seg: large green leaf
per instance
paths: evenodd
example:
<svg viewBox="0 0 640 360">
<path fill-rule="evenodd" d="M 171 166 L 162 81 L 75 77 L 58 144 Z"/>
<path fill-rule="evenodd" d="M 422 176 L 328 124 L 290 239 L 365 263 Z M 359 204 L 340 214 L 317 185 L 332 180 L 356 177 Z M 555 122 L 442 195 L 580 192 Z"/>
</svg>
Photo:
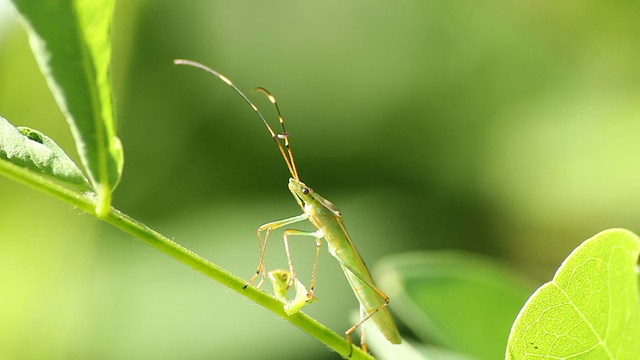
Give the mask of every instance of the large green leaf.
<svg viewBox="0 0 640 360">
<path fill-rule="evenodd" d="M 17 128 L 0 116 L 0 159 L 5 160 L 55 181 L 82 191 L 90 191 L 90 185 L 78 167 L 58 145 L 51 139 L 37 130 L 23 127 Z"/>
<path fill-rule="evenodd" d="M 558 270 L 552 281 L 539 288 L 529 300 L 520 313 L 511 331 L 507 351 L 507 359 L 635 359 L 640 358 L 640 318 L 636 266 L 640 249 L 640 239 L 634 234 L 626 230 L 614 229 L 604 231 L 589 239 L 573 251 Z"/>
<path fill-rule="evenodd" d="M 114 0 L 71 1 L 12 0 L 21 14 L 27 27 L 32 48 L 41 69 L 45 76 L 56 100 L 66 117 L 71 128 L 81 160 L 97 195 L 97 205 L 96 212 L 99 216 L 106 214 L 110 205 L 111 193 L 120 178 L 123 164 L 123 154 L 121 144 L 115 133 L 109 72 L 111 52 L 110 37 L 110 26 Z"/>
<path fill-rule="evenodd" d="M 494 360 L 503 356 L 509 330 L 520 309 L 533 290 L 519 279 L 513 276 L 511 271 L 484 257 L 465 253 L 449 252 L 424 252 L 396 255 L 388 258 L 376 268 L 376 273 L 381 275 L 379 283 L 391 298 L 390 309 L 423 341 L 433 343 L 476 359 Z"/>
</svg>

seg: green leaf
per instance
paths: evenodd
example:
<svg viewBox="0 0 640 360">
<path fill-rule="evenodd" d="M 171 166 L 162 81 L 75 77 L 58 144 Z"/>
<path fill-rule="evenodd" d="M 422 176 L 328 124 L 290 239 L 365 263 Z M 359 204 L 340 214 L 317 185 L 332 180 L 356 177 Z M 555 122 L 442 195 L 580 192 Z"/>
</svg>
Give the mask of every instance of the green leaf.
<svg viewBox="0 0 640 360">
<path fill-rule="evenodd" d="M 62 149 L 51 139 L 37 130 L 24 127 L 16 128 L 0 115 L 0 158 L 39 174 L 44 175 L 48 178 L 82 191 L 89 191 L 91 187 L 81 171 Z"/>
<path fill-rule="evenodd" d="M 552 281 L 539 288 L 531 297 L 520 313 L 511 331 L 507 351 L 507 359 L 637 359 L 640 353 L 640 317 L 636 266 L 640 249 L 640 239 L 634 234 L 626 230 L 614 229 L 602 232 L 587 240 L 571 253 L 558 270 Z"/>
<path fill-rule="evenodd" d="M 534 289 L 512 275 L 512 271 L 497 265 L 494 260 L 472 254 L 448 252 L 422 252 L 397 255 L 387 258 L 375 272 L 381 275 L 379 283 L 391 299 L 390 308 L 420 339 L 478 359 L 497 359 L 503 357 L 509 330 L 520 309 Z"/>
<path fill-rule="evenodd" d="M 277 269 L 268 272 L 268 277 L 272 285 L 274 292 L 275 298 L 285 303 L 288 301 L 287 294 L 288 291 L 291 286 L 291 275 L 289 271 L 281 269 Z"/>
<path fill-rule="evenodd" d="M 293 315 L 301 310 L 305 305 L 315 302 L 318 298 L 311 297 L 308 291 L 298 278 L 291 280 L 291 273 L 287 270 L 281 269 L 277 269 L 268 272 L 268 277 L 274 290 L 274 294 L 275 298 L 285 303 L 284 308 L 285 313 L 289 316 Z M 289 300 L 287 297 L 287 293 L 293 284 L 296 292 L 295 297 Z"/>
<path fill-rule="evenodd" d="M 110 37 L 110 26 L 114 0 L 69 1 L 18 0 L 12 0 L 21 14 L 28 30 L 30 41 L 34 54 L 56 100 L 66 117 L 71 129 L 82 163 L 97 194 L 97 203 L 96 214 L 104 217 L 110 206 L 111 193 L 120 179 L 123 163 L 123 154 L 121 144 L 115 133 L 109 72 L 111 52 Z"/>
</svg>

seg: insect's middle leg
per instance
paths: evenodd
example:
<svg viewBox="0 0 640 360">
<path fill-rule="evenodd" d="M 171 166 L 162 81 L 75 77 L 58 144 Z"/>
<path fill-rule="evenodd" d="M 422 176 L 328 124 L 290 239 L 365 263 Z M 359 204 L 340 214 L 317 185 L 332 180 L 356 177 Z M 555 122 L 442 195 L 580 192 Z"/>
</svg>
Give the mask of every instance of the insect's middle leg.
<svg viewBox="0 0 640 360">
<path fill-rule="evenodd" d="M 256 271 L 249 281 L 244 285 L 243 289 L 244 289 L 255 281 L 258 276 L 262 277 L 256 287 L 260 287 L 266 278 L 266 273 L 264 261 L 264 256 L 270 233 L 274 230 L 297 222 L 303 221 L 307 219 L 307 215 L 303 213 L 304 214 L 268 223 L 261 226 L 257 229 L 257 234 L 260 250 L 260 259 Z M 264 240 L 261 235 L 264 231 Z"/>
<path fill-rule="evenodd" d="M 296 277 L 290 252 L 289 247 L 288 237 L 292 235 L 314 237 L 316 241 L 316 249 L 309 292 L 307 296 L 308 301 L 312 299 L 314 294 L 316 278 L 317 263 L 318 263 L 320 249 L 322 244 L 321 239 L 325 234 L 320 230 L 315 231 L 313 232 L 289 229 L 284 231 L 284 241 L 287 258 L 292 281 L 296 279 Z"/>
</svg>

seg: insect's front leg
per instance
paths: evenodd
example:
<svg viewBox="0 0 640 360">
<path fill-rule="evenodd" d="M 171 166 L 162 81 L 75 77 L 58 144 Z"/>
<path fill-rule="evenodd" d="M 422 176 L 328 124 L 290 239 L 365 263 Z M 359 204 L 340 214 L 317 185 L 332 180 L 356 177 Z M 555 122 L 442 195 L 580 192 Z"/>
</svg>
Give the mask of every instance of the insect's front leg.
<svg viewBox="0 0 640 360">
<path fill-rule="evenodd" d="M 244 285 L 243 289 L 245 289 L 256 280 L 258 276 L 262 277 L 256 287 L 260 287 L 266 278 L 266 274 L 264 260 L 264 256 L 270 233 L 274 230 L 294 223 L 306 220 L 308 216 L 304 213 L 300 215 L 268 223 L 261 226 L 257 229 L 257 234 L 260 250 L 260 259 L 256 271 L 249 281 Z M 264 239 L 262 239 L 261 235 L 264 231 Z"/>
</svg>

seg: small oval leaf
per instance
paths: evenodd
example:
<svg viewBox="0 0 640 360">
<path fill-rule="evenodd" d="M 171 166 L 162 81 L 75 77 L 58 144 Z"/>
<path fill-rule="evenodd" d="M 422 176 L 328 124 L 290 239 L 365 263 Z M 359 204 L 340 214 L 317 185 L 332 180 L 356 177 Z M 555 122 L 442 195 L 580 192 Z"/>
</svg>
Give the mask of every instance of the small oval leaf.
<svg viewBox="0 0 640 360">
<path fill-rule="evenodd" d="M 640 353 L 640 317 L 636 266 L 640 252 L 640 238 L 627 230 L 613 229 L 601 232 L 583 243 L 570 254 L 560 267 L 552 280 L 538 289 L 525 304 L 511 330 L 506 355 L 507 359 L 637 359 Z"/>
<path fill-rule="evenodd" d="M 53 140 L 36 130 L 24 127 L 16 128 L 0 115 L 0 158 L 48 177 L 63 184 L 70 185 L 79 190 L 84 191 L 91 190 L 90 184 L 76 164 L 69 157 Z"/>
</svg>

